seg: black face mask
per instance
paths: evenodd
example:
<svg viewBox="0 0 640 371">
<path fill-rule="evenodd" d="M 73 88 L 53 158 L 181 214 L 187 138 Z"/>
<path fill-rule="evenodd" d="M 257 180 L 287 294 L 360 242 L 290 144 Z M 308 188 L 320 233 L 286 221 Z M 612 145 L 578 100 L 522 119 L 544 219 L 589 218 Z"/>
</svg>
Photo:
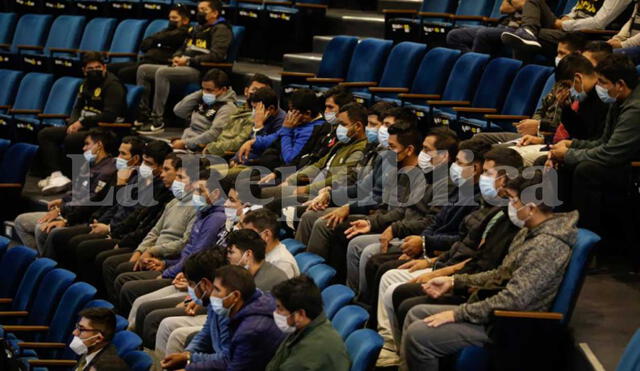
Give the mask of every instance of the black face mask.
<svg viewBox="0 0 640 371">
<path fill-rule="evenodd" d="M 99 85 L 104 79 L 103 71 L 101 70 L 92 70 L 87 72 L 87 78 L 88 82 L 92 85 Z"/>
<path fill-rule="evenodd" d="M 202 12 L 198 12 L 196 16 L 196 21 L 197 19 L 198 24 L 203 25 L 207 23 L 206 14 Z"/>
<path fill-rule="evenodd" d="M 178 22 L 176 21 L 169 21 L 168 28 L 170 30 L 174 30 L 178 28 Z"/>
</svg>

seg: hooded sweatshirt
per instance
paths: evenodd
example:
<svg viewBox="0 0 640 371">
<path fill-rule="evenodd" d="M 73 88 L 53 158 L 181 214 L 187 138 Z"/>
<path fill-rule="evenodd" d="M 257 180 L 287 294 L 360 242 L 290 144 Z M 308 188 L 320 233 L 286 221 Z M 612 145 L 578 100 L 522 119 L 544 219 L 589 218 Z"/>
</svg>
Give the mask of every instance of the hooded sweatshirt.
<svg viewBox="0 0 640 371">
<path fill-rule="evenodd" d="M 558 214 L 532 229 L 523 228 L 515 236 L 509 248 L 508 253 L 498 268 L 477 274 L 461 274 L 453 276 L 456 290 L 478 289 L 467 302 L 454 309 L 455 322 L 463 321 L 481 324 L 488 323 L 494 310 L 537 311 L 547 311 L 551 307 L 563 278 L 571 253 L 571 249 L 577 238 L 578 211 L 568 213 Z M 481 301 L 478 294 L 485 290 L 496 290 L 496 294 Z"/>
<path fill-rule="evenodd" d="M 190 94 L 177 103 L 174 108 L 174 112 L 178 117 L 189 120 L 190 124 L 183 132 L 182 138 L 185 142 L 187 149 L 194 151 L 200 151 L 208 144 L 216 139 L 230 120 L 232 115 L 236 113 L 237 109 L 236 103 L 237 97 L 233 89 L 229 87 L 225 93 L 216 97 L 215 102 L 210 105 L 203 102 L 202 98 L 203 94 L 202 89 Z"/>
<path fill-rule="evenodd" d="M 625 11 L 627 7 L 631 4 L 632 0 L 579 0 L 567 16 L 572 19 L 562 22 L 562 30 L 569 32 L 590 29 L 595 29 L 597 30 L 604 29 Z"/>
</svg>

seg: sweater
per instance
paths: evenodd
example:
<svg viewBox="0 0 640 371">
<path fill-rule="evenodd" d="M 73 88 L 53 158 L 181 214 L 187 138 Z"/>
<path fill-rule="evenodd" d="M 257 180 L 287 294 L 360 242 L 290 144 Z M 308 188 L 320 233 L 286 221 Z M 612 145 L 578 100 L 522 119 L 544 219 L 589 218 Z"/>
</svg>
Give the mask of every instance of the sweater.
<svg viewBox="0 0 640 371">
<path fill-rule="evenodd" d="M 231 151 L 236 152 L 244 142 L 250 138 L 252 132 L 253 126 L 252 110 L 248 106 L 243 106 L 230 116 L 228 121 L 215 139 L 206 145 L 205 150 L 207 153 L 217 156 L 224 156 L 226 151 Z"/>
<path fill-rule="evenodd" d="M 487 289 L 499 291 L 495 294 L 481 301 L 474 293 L 467 302 L 454 309 L 455 322 L 465 321 L 482 324 L 489 322 L 494 310 L 535 311 L 547 311 L 553 303 L 571 255 L 571 249 L 577 238 L 578 211 L 569 213 L 556 215 L 532 229 L 524 228 L 514 237 L 507 255 L 498 268 L 483 273 L 454 275 L 455 289 L 473 290 L 480 291 Z"/>
<path fill-rule="evenodd" d="M 572 165 L 584 161 L 592 161 L 607 167 L 619 166 L 627 164 L 638 154 L 640 146 L 640 110 L 640 85 L 638 85 L 624 101 L 611 104 L 605 120 L 605 126 L 601 138 L 594 140 L 574 140 L 565 155 L 565 163 Z"/>
<path fill-rule="evenodd" d="M 562 29 L 567 32 L 591 29 L 599 30 L 604 29 L 618 17 L 622 14 L 633 0 L 579 0 L 567 16 L 572 19 L 562 22 Z"/>
<path fill-rule="evenodd" d="M 136 251 L 142 253 L 148 250 L 154 257 L 169 257 L 178 255 L 180 251 L 186 243 L 189 237 L 189 232 L 195 219 L 196 211 L 193 206 L 184 204 L 177 199 L 174 199 L 167 204 L 161 216 L 157 222 L 137 248 Z"/>
<path fill-rule="evenodd" d="M 74 107 L 70 115 L 70 122 L 80 121 L 84 129 L 88 129 L 97 126 L 99 122 L 103 122 L 110 123 L 123 121 L 125 116 L 127 107 L 126 100 L 126 90 L 124 86 L 113 73 L 107 72 L 104 79 L 99 85 L 93 86 L 85 79 L 79 88 Z"/>
</svg>

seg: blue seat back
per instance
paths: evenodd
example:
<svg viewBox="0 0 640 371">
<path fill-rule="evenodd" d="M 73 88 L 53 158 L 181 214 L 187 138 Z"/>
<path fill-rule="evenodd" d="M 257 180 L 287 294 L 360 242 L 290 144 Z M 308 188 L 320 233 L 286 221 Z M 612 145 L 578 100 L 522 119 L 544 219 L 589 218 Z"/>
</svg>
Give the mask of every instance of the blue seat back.
<svg viewBox="0 0 640 371">
<path fill-rule="evenodd" d="M 294 257 L 298 265 L 300 272 L 305 273 L 313 266 L 319 264 L 324 263 L 325 259 L 318 255 L 310 252 L 304 252 L 298 254 Z"/>
<path fill-rule="evenodd" d="M 597 234 L 585 229 L 579 229 L 576 242 L 572 249 L 570 261 L 566 269 L 563 280 L 560 286 L 553 305 L 551 311 L 563 314 L 563 322 L 568 323 L 570 319 L 585 276 L 586 263 L 592 250 L 601 238 Z"/>
<path fill-rule="evenodd" d="M 494 2 L 493 0 L 460 0 L 455 14 L 458 15 L 488 16 L 490 15 L 493 8 Z M 455 24 L 459 26 L 468 25 L 477 25 L 482 23 L 480 21 L 472 20 L 457 20 Z"/>
<path fill-rule="evenodd" d="M 40 46 L 44 44 L 45 35 L 48 29 L 52 19 L 52 15 L 25 14 L 19 19 L 14 33 L 12 42 L 9 51 L 12 53 L 18 53 L 17 45 L 23 45 Z"/>
<path fill-rule="evenodd" d="M 26 143 L 17 143 L 10 146 L 6 151 L 2 159 L 2 162 L 0 166 L 0 182 L 5 183 L 19 183 L 24 184 L 26 175 L 31 166 L 32 161 L 37 151 L 38 146 Z M 0 268 L 0 281 L 1 282 L 5 282 L 2 275 L 5 271 Z M 6 297 L 6 294 L 2 296 L 2 292 L 0 289 L 0 297 Z M 0 283 L 0 287 L 3 285 Z"/>
<path fill-rule="evenodd" d="M 60 48 L 75 49 L 78 47 L 82 34 L 85 23 L 85 16 L 77 16 L 61 15 L 54 20 L 49 33 L 45 46 L 45 54 L 48 54 L 49 48 Z M 58 54 L 54 53 L 55 57 Z"/>
<path fill-rule="evenodd" d="M 146 353 L 142 351 L 131 351 L 122 356 L 122 359 L 126 362 L 129 367 L 130 371 L 149 371 L 153 364 L 153 359 Z"/>
<path fill-rule="evenodd" d="M 340 309 L 352 301 L 356 294 L 348 287 L 344 285 L 339 284 L 335 284 L 325 288 L 321 292 L 323 304 L 323 308 L 327 318 L 332 319 L 335 314 Z"/>
<path fill-rule="evenodd" d="M 490 61 L 487 65 L 479 82 L 472 104 L 474 107 L 491 108 L 495 108 L 500 109 L 505 99 L 507 92 L 511 86 L 511 82 L 522 64 L 522 62 L 514 59 L 506 58 L 497 58 Z"/>
<path fill-rule="evenodd" d="M 35 109 L 42 110 L 49 93 L 54 78 L 52 74 L 41 73 L 37 72 L 32 72 L 25 75 L 21 81 L 13 106 L 13 108 L 20 109 Z"/>
<path fill-rule="evenodd" d="M 37 254 L 38 253 L 34 250 L 24 246 L 17 246 L 10 249 L 5 253 L 0 262 L 0 297 L 9 298 L 13 298 L 16 293 L 18 285 L 29 265 L 33 262 Z M 7 155 L 11 154 L 8 151 Z M 5 156 L 5 162 L 7 157 Z"/>
<path fill-rule="evenodd" d="M 559 14 L 556 15 L 560 16 L 565 15 L 571 12 L 572 8 L 576 5 L 577 1 L 578 0 L 566 0 L 565 4 L 564 2 L 564 7 L 562 10 Z"/>
<path fill-rule="evenodd" d="M 135 115 L 135 112 L 138 107 L 143 91 L 144 90 L 142 86 L 135 85 L 125 84 L 127 91 L 126 101 L 127 105 L 127 119 L 133 119 Z"/>
<path fill-rule="evenodd" d="M 494 19 L 498 19 L 503 16 L 503 15 L 500 10 L 503 0 L 495 0 L 494 5 L 490 13 L 489 17 Z"/>
<path fill-rule="evenodd" d="M 321 290 L 327 287 L 331 280 L 335 277 L 336 273 L 335 269 L 325 264 L 317 264 L 308 269 L 307 274 Z"/>
<path fill-rule="evenodd" d="M 79 47 L 80 50 L 106 51 L 110 44 L 113 33 L 117 23 L 116 18 L 94 18 L 88 22 L 85 28 Z"/>
<path fill-rule="evenodd" d="M 450 13 L 454 12 L 456 7 L 457 1 L 449 0 L 426 0 L 422 2 L 420 10 L 422 12 Z"/>
<path fill-rule="evenodd" d="M 21 80 L 23 76 L 23 72 L 14 70 L 0 69 L 0 105 L 12 105 L 14 100 Z M 3 110 L 0 110 L 0 114 Z"/>
<path fill-rule="evenodd" d="M 0 43 L 9 44 L 12 40 L 17 20 L 17 17 L 15 13 L 0 13 Z"/>
<path fill-rule="evenodd" d="M 136 350 L 141 348 L 142 344 L 142 339 L 136 334 L 130 331 L 118 331 L 115 335 L 112 341 L 113 344 L 116 348 L 118 355 L 122 357 L 125 354 L 131 351 Z"/>
<path fill-rule="evenodd" d="M 147 20 L 135 19 L 126 19 L 119 23 L 114 33 L 109 52 L 118 53 L 137 53 L 140 41 L 147 23 Z M 113 57 L 110 62 L 114 63 L 130 61 L 132 57 Z"/>
<path fill-rule="evenodd" d="M 369 318 L 369 313 L 361 307 L 356 305 L 348 305 L 338 310 L 331 322 L 333 326 L 341 336 L 344 341 L 351 333 L 352 333 L 356 330 L 363 327 Z"/>
<path fill-rule="evenodd" d="M 227 55 L 227 62 L 231 63 L 235 62 L 238 56 L 239 51 L 243 41 L 245 33 L 245 26 L 233 25 L 232 28 L 233 37 L 232 42 L 229 47 Z"/>
<path fill-rule="evenodd" d="M 370 329 L 359 329 L 350 334 L 346 340 L 345 345 L 351 361 L 350 371 L 365 371 L 374 369 L 374 367 L 380 351 L 383 348 L 384 340 L 377 332 Z"/>
<path fill-rule="evenodd" d="M 456 365 L 454 370 L 459 371 L 465 370 L 474 371 L 490 371 L 490 354 L 485 347 L 477 346 L 467 346 L 460 351 L 456 359 Z"/>
<path fill-rule="evenodd" d="M 379 85 L 381 87 L 410 87 L 419 65 L 426 51 L 426 45 L 421 43 L 407 42 L 401 42 L 392 49 L 387 60 Z"/>
<path fill-rule="evenodd" d="M 169 23 L 170 22 L 166 19 L 158 19 L 151 21 L 146 28 L 144 34 L 142 38 L 144 39 L 167 28 Z"/>
<path fill-rule="evenodd" d="M 48 98 L 43 110 L 43 113 L 48 114 L 71 114 L 80 84 L 81 84 L 83 79 L 71 77 L 62 77 L 56 80 L 51 88 Z M 61 126 L 65 125 L 65 121 L 62 119 L 47 118 L 42 121 L 48 125 L 54 125 Z"/>
<path fill-rule="evenodd" d="M 102 299 L 95 299 L 90 301 L 86 304 L 85 308 L 101 308 L 114 309 L 114 305 L 110 302 Z"/>
<path fill-rule="evenodd" d="M 40 325 L 48 325 L 54 314 L 55 309 L 64 293 L 67 288 L 72 284 L 76 277 L 72 272 L 64 269 L 56 268 L 46 274 L 38 287 L 36 295 L 27 319 L 27 324 Z"/>
<path fill-rule="evenodd" d="M 8 248 L 9 243 L 10 239 L 4 236 L 0 236 L 0 261 L 1 261 Z M 3 140 L 0 140 L 0 150 L 2 153 L 2 156 L 11 142 L 5 139 L 1 139 Z"/>
<path fill-rule="evenodd" d="M 504 106 L 502 113 L 508 115 L 521 115 L 530 116 L 533 112 L 543 86 L 553 70 L 552 68 L 538 65 L 527 65 L 520 70 L 514 79 L 506 100 Z"/>
<path fill-rule="evenodd" d="M 361 40 L 355 48 L 348 71 L 346 79 L 347 82 L 367 82 L 372 81 L 379 82 L 386 59 L 392 46 L 392 40 L 370 39 Z M 365 91 L 365 88 L 357 88 L 352 91 Z"/>
<path fill-rule="evenodd" d="M 120 315 L 116 315 L 116 332 L 121 331 L 123 331 L 127 329 L 129 324 L 127 319 Z"/>
<path fill-rule="evenodd" d="M 544 98 L 551 92 L 556 81 L 555 80 L 555 74 L 551 74 L 548 78 L 541 92 L 538 102 L 536 106 L 536 109 L 538 109 L 542 106 Z"/>
<path fill-rule="evenodd" d="M 76 282 L 67 288 L 63 295 L 52 319 L 48 335 L 47 341 L 68 343 L 72 338 L 72 333 L 78 320 L 78 314 L 95 295 L 97 291 L 95 287 L 85 282 Z"/>
<path fill-rule="evenodd" d="M 336 36 L 328 43 L 324 51 L 320 65 L 317 74 L 318 77 L 327 78 L 343 78 L 346 76 L 353 53 L 355 48 L 358 43 L 358 38 L 354 36 Z"/>
<path fill-rule="evenodd" d="M 41 258 L 33 261 L 27 269 L 18 287 L 16 294 L 12 303 L 12 310 L 28 310 L 34 297 L 34 292 L 40 283 L 45 274 L 54 269 L 57 264 L 55 261 L 47 258 Z"/>
<path fill-rule="evenodd" d="M 637 330 L 626 347 L 624 352 L 617 366 L 616 371 L 637 371 L 640 367 L 640 330 Z"/>
<path fill-rule="evenodd" d="M 489 59 L 489 55 L 476 53 L 466 53 L 457 60 L 451 72 L 442 96 L 442 100 L 449 100 L 470 101 L 475 90 L 483 70 Z"/>
<path fill-rule="evenodd" d="M 289 238 L 280 241 L 283 243 L 287 249 L 292 255 L 296 255 L 306 250 L 306 246 L 301 242 L 297 240 Z"/>
</svg>

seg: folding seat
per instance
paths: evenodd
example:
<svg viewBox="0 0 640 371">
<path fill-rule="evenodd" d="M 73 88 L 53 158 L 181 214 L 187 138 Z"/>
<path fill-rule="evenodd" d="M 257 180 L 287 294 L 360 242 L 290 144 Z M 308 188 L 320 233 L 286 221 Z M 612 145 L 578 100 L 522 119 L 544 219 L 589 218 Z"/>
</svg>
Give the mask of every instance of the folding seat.
<svg viewBox="0 0 640 371">
<path fill-rule="evenodd" d="M 458 1 L 450 0 L 423 0 L 419 11 L 404 9 L 383 9 L 383 13 L 385 17 L 385 39 L 390 39 L 395 42 L 410 41 L 420 41 L 421 30 L 420 19 L 416 17 L 419 14 L 436 14 L 447 15 L 454 12 Z M 441 18 L 442 22 L 447 18 Z"/>
<path fill-rule="evenodd" d="M 42 279 L 47 273 L 56 267 L 57 263 L 51 259 L 45 258 L 39 258 L 41 259 L 36 259 L 29 265 L 24 274 L 20 279 L 18 287 L 14 298 L 4 298 L 0 299 L 0 307 L 4 310 L 8 310 L 13 312 L 24 311 L 28 311 L 35 296 L 34 293 L 37 287 L 39 286 Z M 0 318 L 2 315 L 0 311 Z"/>
<path fill-rule="evenodd" d="M 0 136 L 11 139 L 15 134 L 15 121 L 23 118 L 27 118 L 31 115 L 41 113 L 45 103 L 48 93 L 53 82 L 53 75 L 49 74 L 32 72 L 25 75 L 20 84 L 14 103 L 10 109 L 5 113 L 0 114 Z"/>
<path fill-rule="evenodd" d="M 540 349 L 549 343 L 553 344 L 554 334 L 562 328 L 568 326 L 585 277 L 586 264 L 594 247 L 601 239 L 597 234 L 585 229 L 579 229 L 576 241 L 571 250 L 571 256 L 550 312 L 527 312 L 495 310 L 493 328 L 499 333 L 505 333 L 518 334 L 507 339 L 500 339 L 500 344 L 509 344 L 509 348 L 514 350 L 521 349 Z M 484 347 L 473 346 L 464 348 L 457 357 L 456 364 L 456 370 L 489 370 L 490 355 Z M 510 369 L 525 369 L 520 365 L 505 363 L 514 359 L 506 360 L 500 359 L 501 364 L 508 365 Z M 543 332 L 550 337 L 546 337 L 547 342 L 540 341 L 540 335 L 535 332 Z M 537 361 L 524 357 L 515 362 L 534 362 Z M 532 351 L 537 357 L 545 353 Z M 534 369 L 534 363 L 528 363 L 529 369 Z M 510 331 L 502 331 L 503 328 Z"/>
<path fill-rule="evenodd" d="M 455 13 L 451 14 L 442 14 L 436 13 L 434 14 L 419 12 L 418 15 L 421 20 L 421 30 L 420 41 L 424 42 L 431 46 L 442 46 L 446 44 L 446 34 L 452 29 L 456 27 L 474 26 L 481 25 L 484 19 L 490 15 L 494 4 L 493 0 L 460 0 Z M 444 22 L 440 19 L 445 18 Z"/>
<path fill-rule="evenodd" d="M 318 264 L 309 268 L 306 273 L 314 282 L 321 290 L 327 287 L 336 274 L 336 270 L 333 268 L 325 264 Z"/>
<path fill-rule="evenodd" d="M 0 114 L 5 113 L 10 109 L 14 101 L 20 83 L 23 76 L 23 72 L 14 70 L 0 69 Z"/>
<path fill-rule="evenodd" d="M 110 63 L 128 62 L 137 59 L 139 46 L 145 28 L 147 24 L 147 20 L 133 19 L 125 19 L 119 23 L 114 33 L 110 48 L 107 53 L 108 61 Z"/>
<path fill-rule="evenodd" d="M 470 101 L 475 91 L 476 86 L 489 59 L 488 55 L 476 53 L 466 53 L 457 59 L 452 69 L 442 94 L 433 94 L 419 95 L 404 94 L 400 95 L 400 99 L 413 98 L 423 99 L 421 103 L 413 103 L 405 104 L 405 106 L 413 110 L 421 121 L 421 125 L 429 123 L 431 119 L 429 102 L 437 100 L 446 101 Z"/>
<path fill-rule="evenodd" d="M 84 51 L 106 51 L 110 44 L 113 32 L 117 24 L 117 20 L 113 18 L 94 18 L 86 24 L 78 49 L 64 49 L 52 48 L 51 51 L 56 53 L 52 56 L 54 73 L 69 76 L 82 76 L 81 65 L 81 53 Z"/>
<path fill-rule="evenodd" d="M 61 77 L 53 83 L 51 88 L 45 105 L 41 113 L 16 116 L 15 120 L 16 134 L 17 141 L 30 142 L 34 142 L 38 131 L 44 126 L 63 126 L 66 124 L 65 119 L 69 117 L 73 108 L 82 79 L 73 77 Z"/>
<path fill-rule="evenodd" d="M 126 362 L 129 367 L 131 371 L 149 371 L 153 364 L 153 359 L 146 353 L 142 351 L 131 351 L 123 355 L 122 359 Z"/>
<path fill-rule="evenodd" d="M 95 299 L 88 302 L 85 306 L 85 308 L 97 308 L 97 307 L 101 308 L 114 309 L 114 305 L 106 300 L 100 299 Z M 128 327 L 128 322 L 123 316 L 116 314 L 116 332 L 125 331 Z"/>
<path fill-rule="evenodd" d="M 162 30 L 167 28 L 170 22 L 166 19 L 155 19 L 148 24 L 145 30 L 144 34 L 142 38 L 143 40 L 148 37 Z"/>
<path fill-rule="evenodd" d="M 383 97 L 387 98 L 391 97 L 395 97 L 395 93 L 400 89 L 404 92 L 408 92 L 415 76 L 416 71 L 426 51 L 426 45 L 412 42 L 402 42 L 393 47 L 386 62 L 380 82 L 377 86 L 368 88 L 368 92 L 364 93 L 355 93 L 356 99 L 359 103 L 373 103 Z"/>
<path fill-rule="evenodd" d="M 484 118 L 463 117 L 459 115 L 458 120 L 461 131 L 466 132 L 495 131 L 514 131 L 513 122 L 528 118 L 531 116 L 534 110 L 542 89 L 548 77 L 552 72 L 553 68 L 537 65 L 527 65 L 518 72 L 514 79 L 503 106 L 499 114 L 491 113 L 484 114 Z"/>
<path fill-rule="evenodd" d="M 576 5 L 577 1 L 578 0 L 563 0 L 565 1 L 560 1 L 558 2 L 558 6 L 556 8 L 556 15 L 559 17 L 567 14 L 571 12 L 572 8 Z"/>
<path fill-rule="evenodd" d="M 19 60 L 18 55 L 27 50 L 23 48 L 26 47 L 42 46 L 44 42 L 45 34 L 48 30 L 53 17 L 51 15 L 25 14 L 18 21 L 11 43 L 6 43 L 0 44 L 0 67 L 4 68 L 9 66 L 14 67 Z"/>
<path fill-rule="evenodd" d="M 18 288 L 18 284 L 29 266 L 34 260 L 37 254 L 36 251 L 25 246 L 16 246 L 6 251 L 0 261 L 0 298 L 4 298 L 2 302 L 7 303 L 8 299 L 12 299 L 14 298 Z"/>
<path fill-rule="evenodd" d="M 350 334 L 345 341 L 345 345 L 351 361 L 350 371 L 365 371 L 374 369 L 376 361 L 384 343 L 383 339 L 377 332 L 370 329 L 359 329 Z"/>
<path fill-rule="evenodd" d="M 266 6 L 263 2 L 254 2 L 249 0 L 245 1 L 240 0 L 235 3 L 234 13 L 234 24 L 244 26 L 246 31 L 247 42 L 242 45 L 241 49 L 241 55 L 246 57 L 263 60 L 267 51 L 266 40 L 266 35 L 264 35 L 263 25 L 265 24 L 262 14 Z"/>
<path fill-rule="evenodd" d="M 287 239 L 281 240 L 281 241 L 286 247 L 292 255 L 296 255 L 306 250 L 306 246 L 301 242 L 297 240 L 289 238 Z"/>
<path fill-rule="evenodd" d="M 9 242 L 10 244 L 10 239 L 6 237 L 2 236 L 0 236 L 0 261 L 1 261 L 8 248 Z M 4 148 L 3 151 L 6 150 L 5 145 L 8 147 L 8 145 L 3 142 L 1 146 Z M 0 303 L 2 303 L 1 299 Z"/>
<path fill-rule="evenodd" d="M 17 15 L 14 13 L 0 13 L 0 44 L 9 44 L 12 40 L 17 20 Z"/>
<path fill-rule="evenodd" d="M 113 130 L 120 136 L 124 136 L 129 132 L 136 114 L 144 87 L 135 85 L 125 84 L 127 91 L 126 101 L 127 105 L 127 111 L 125 117 L 125 122 L 109 123 L 102 122 L 98 123 L 98 127 L 108 128 Z"/>
<path fill-rule="evenodd" d="M 347 305 L 339 310 L 335 315 L 331 321 L 333 326 L 341 336 L 344 341 L 348 336 L 356 330 L 362 328 L 369 319 L 369 313 L 361 307 L 356 305 Z"/>
<path fill-rule="evenodd" d="M 33 159 L 37 151 L 37 146 L 26 143 L 17 143 L 10 146 L 5 152 L 0 165 L 0 186 L 5 197 L 5 202 L 0 210 L 0 222 L 6 220 L 13 220 L 17 213 L 19 206 L 23 206 L 20 195 L 25 181 L 26 175 L 30 168 Z M 7 294 L 0 288 L 0 298 Z M 0 280 L 0 287 L 2 287 L 4 280 Z M 0 278 L 2 278 L 3 271 L 1 271 Z"/>
<path fill-rule="evenodd" d="M 245 28 L 242 26 L 232 25 L 232 31 L 233 39 L 228 49 L 226 61 L 222 62 L 205 62 L 201 63 L 202 66 L 210 68 L 216 68 L 224 70 L 228 73 L 231 73 L 232 68 L 233 64 L 236 60 L 245 35 Z M 193 90 L 193 91 L 197 90 L 201 88 L 199 82 L 197 85 L 197 89 Z"/>
<path fill-rule="evenodd" d="M 311 83 L 313 89 L 319 91 L 324 91 L 328 89 L 330 85 L 339 84 L 349 88 L 354 92 L 366 92 L 367 87 L 375 86 L 380 79 L 387 57 L 392 46 L 392 41 L 371 38 L 360 41 L 354 50 L 348 70 L 345 78 L 307 78 L 307 82 Z"/>
<path fill-rule="evenodd" d="M 314 253 L 308 252 L 304 252 L 298 254 L 294 257 L 298 265 L 300 272 L 305 273 L 314 265 L 320 264 L 325 262 L 324 258 Z"/>
<path fill-rule="evenodd" d="M 340 309 L 351 302 L 355 296 L 355 293 L 347 286 L 339 284 L 335 284 L 323 289 L 321 293 L 322 297 L 324 311 L 328 319 L 332 319 L 335 314 Z"/>
<path fill-rule="evenodd" d="M 63 15 L 56 18 L 53 22 L 49 31 L 48 37 L 44 46 L 32 45 L 34 46 L 25 46 L 21 48 L 22 51 L 20 60 L 23 70 L 38 71 L 44 72 L 50 70 L 50 58 L 53 53 L 51 48 L 73 49 L 77 48 L 81 37 L 85 22 L 85 17 L 81 16 L 73 16 Z"/>
<path fill-rule="evenodd" d="M 640 349 L 640 330 L 636 330 L 635 334 L 633 336 L 626 347 L 622 356 L 617 366 L 616 371 L 632 371 L 640 369 L 640 352 L 637 350 Z"/>
</svg>

